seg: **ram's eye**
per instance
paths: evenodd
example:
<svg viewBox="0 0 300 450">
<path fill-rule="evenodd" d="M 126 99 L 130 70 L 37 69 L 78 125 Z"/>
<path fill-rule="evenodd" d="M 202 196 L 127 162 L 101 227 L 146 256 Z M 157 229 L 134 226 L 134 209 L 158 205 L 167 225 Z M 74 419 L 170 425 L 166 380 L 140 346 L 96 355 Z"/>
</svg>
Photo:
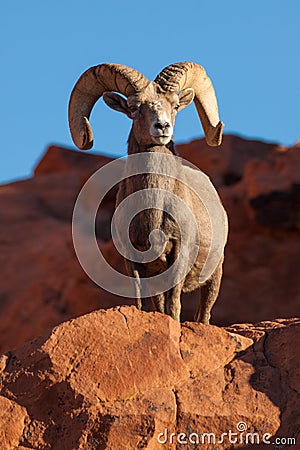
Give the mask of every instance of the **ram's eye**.
<svg viewBox="0 0 300 450">
<path fill-rule="evenodd" d="M 134 103 L 136 104 L 129 105 L 129 108 L 131 113 L 135 113 L 139 108 L 140 107 L 140 103 Z"/>
<path fill-rule="evenodd" d="M 174 107 L 175 110 L 178 111 L 180 107 L 180 104 L 175 104 Z"/>
</svg>

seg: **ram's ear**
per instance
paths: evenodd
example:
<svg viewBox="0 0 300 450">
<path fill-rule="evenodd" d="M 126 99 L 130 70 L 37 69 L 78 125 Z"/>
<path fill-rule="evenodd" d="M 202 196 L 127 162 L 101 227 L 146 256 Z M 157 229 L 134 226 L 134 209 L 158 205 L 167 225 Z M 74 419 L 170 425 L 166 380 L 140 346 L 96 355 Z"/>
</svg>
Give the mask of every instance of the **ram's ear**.
<svg viewBox="0 0 300 450">
<path fill-rule="evenodd" d="M 104 92 L 103 95 L 103 99 L 106 104 L 111 108 L 117 111 L 121 112 L 125 114 L 129 117 L 131 118 L 130 111 L 128 107 L 127 102 L 123 97 L 116 93 L 110 92 Z"/>
<path fill-rule="evenodd" d="M 187 106 L 193 101 L 195 94 L 194 89 L 190 88 L 189 88 L 182 90 L 179 94 L 179 100 L 180 106 L 178 110 L 180 111 L 181 110 Z"/>
</svg>

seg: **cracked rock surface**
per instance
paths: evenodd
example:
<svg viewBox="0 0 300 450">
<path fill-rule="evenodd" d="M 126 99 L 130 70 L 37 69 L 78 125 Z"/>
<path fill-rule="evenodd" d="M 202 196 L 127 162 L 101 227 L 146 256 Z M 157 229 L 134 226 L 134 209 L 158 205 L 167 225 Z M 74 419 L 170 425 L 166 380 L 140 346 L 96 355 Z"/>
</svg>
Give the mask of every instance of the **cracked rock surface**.
<svg viewBox="0 0 300 450">
<path fill-rule="evenodd" d="M 1 356 L 0 435 L 1 449 L 117 449 L 152 449 L 201 448 L 213 449 L 250 448 L 276 448 L 270 445 L 234 445 L 225 440 L 220 443 L 222 433 L 237 432 L 237 425 L 246 424 L 247 432 L 258 433 L 261 438 L 267 432 L 271 442 L 276 436 L 295 437 L 300 442 L 300 386 L 299 357 L 300 319 L 291 319 L 232 326 L 226 329 L 213 326 L 186 322 L 181 325 L 163 314 L 139 312 L 135 307 L 126 306 L 95 312 L 63 323 L 40 337 Z M 205 441 L 197 446 L 193 443 L 178 444 L 179 433 L 184 433 L 179 439 L 200 437 L 205 433 L 213 433 L 217 439 L 214 445 Z"/>
</svg>

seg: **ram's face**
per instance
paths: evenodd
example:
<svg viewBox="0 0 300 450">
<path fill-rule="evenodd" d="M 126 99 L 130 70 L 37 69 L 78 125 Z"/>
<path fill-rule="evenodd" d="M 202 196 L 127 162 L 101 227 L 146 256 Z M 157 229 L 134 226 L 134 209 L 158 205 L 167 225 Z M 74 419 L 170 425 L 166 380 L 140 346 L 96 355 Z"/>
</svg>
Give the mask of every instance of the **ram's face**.
<svg viewBox="0 0 300 450">
<path fill-rule="evenodd" d="M 166 95 L 160 94 L 156 94 L 145 98 L 145 96 L 135 96 L 129 97 L 127 103 L 130 110 L 130 114 L 133 121 L 133 133 L 138 143 L 146 145 L 165 145 L 172 141 L 175 119 L 177 113 L 180 107 L 179 98 L 177 94 L 170 94 Z"/>
<path fill-rule="evenodd" d="M 105 93 L 103 96 L 105 102 L 112 108 L 124 113 L 133 120 L 133 125 L 132 130 L 135 138 L 138 144 L 146 146 L 155 145 L 166 145 L 172 140 L 175 120 L 177 112 L 189 104 L 194 99 L 194 89 L 188 89 L 184 90 L 179 93 L 161 93 L 155 83 L 151 83 L 142 92 L 129 96 L 127 100 L 115 93 Z"/>
</svg>

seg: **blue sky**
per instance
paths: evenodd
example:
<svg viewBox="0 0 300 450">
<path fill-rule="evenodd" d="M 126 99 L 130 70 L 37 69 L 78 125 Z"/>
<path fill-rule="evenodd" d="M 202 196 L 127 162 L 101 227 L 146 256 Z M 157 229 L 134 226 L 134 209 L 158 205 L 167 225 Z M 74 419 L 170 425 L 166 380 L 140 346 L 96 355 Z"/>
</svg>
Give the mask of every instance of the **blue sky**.
<svg viewBox="0 0 300 450">
<path fill-rule="evenodd" d="M 105 62 L 120 63 L 135 67 L 151 80 L 167 64 L 182 61 L 194 61 L 204 66 L 212 79 L 217 93 L 221 118 L 225 123 L 227 133 L 237 133 L 243 136 L 290 145 L 300 140 L 300 0 L 253 0 L 248 2 L 240 0 L 211 0 L 148 2 L 137 1 L 65 0 L 10 0 L 1 4 L 0 54 L 1 58 L 0 87 L 1 106 L 0 111 L 1 149 L 0 182 L 27 177 L 47 146 L 52 143 L 73 147 L 67 123 L 67 106 L 70 93 L 75 82 L 81 73 L 91 66 Z M 108 109 L 100 100 L 92 112 L 91 121 L 95 136 L 94 151 L 120 156 L 126 154 L 126 143 L 131 121 L 124 116 Z M 177 142 L 185 142 L 203 135 L 194 107 L 190 106 L 178 115 L 174 137 Z"/>
</svg>

